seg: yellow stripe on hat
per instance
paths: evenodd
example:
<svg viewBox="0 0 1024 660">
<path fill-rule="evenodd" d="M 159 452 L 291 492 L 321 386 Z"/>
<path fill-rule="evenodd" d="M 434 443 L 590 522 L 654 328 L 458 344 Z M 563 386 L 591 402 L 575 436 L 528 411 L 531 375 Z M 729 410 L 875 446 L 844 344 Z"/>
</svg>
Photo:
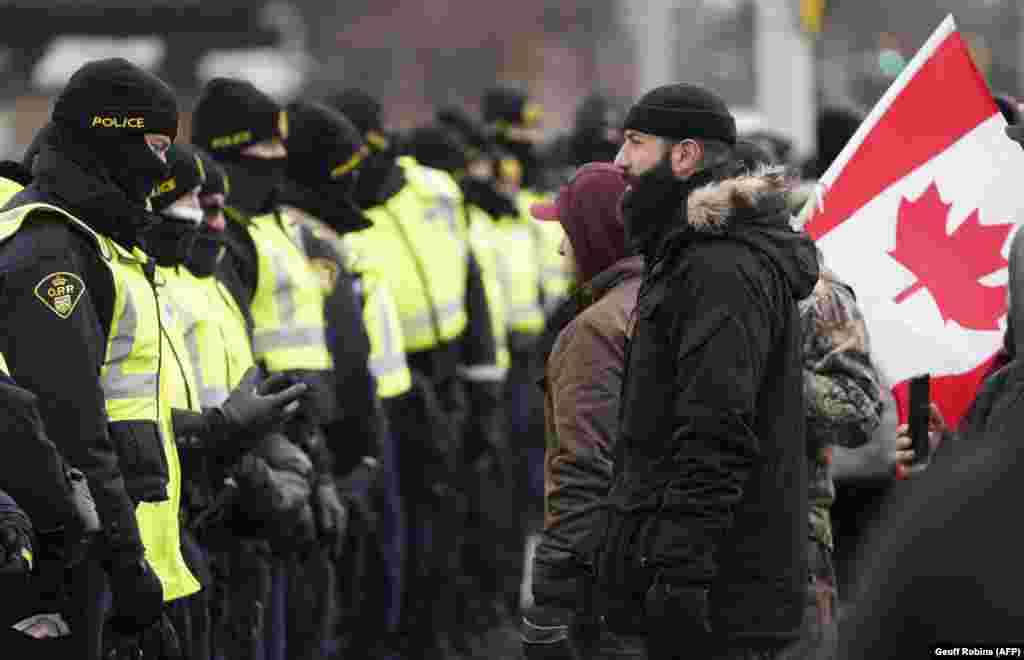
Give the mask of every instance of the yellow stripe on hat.
<svg viewBox="0 0 1024 660">
<path fill-rule="evenodd" d="M 364 145 L 345 162 L 338 165 L 331 171 L 330 176 L 332 179 L 341 177 L 356 168 L 364 159 L 369 154 L 369 149 Z"/>
<path fill-rule="evenodd" d="M 373 130 L 369 130 L 365 136 L 367 143 L 377 150 L 383 150 L 387 148 L 389 144 L 388 140 L 380 132 Z"/>
</svg>

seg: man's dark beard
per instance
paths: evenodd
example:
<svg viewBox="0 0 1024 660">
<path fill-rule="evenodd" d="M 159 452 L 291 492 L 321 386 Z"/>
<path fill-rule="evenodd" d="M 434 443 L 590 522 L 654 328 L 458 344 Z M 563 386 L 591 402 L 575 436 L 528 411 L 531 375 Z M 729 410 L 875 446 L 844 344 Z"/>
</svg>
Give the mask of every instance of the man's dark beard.
<svg viewBox="0 0 1024 660">
<path fill-rule="evenodd" d="M 684 195 L 688 187 L 687 182 L 678 180 L 673 173 L 668 153 L 666 153 L 653 168 L 634 179 L 622 200 L 622 207 L 627 244 L 633 253 L 646 254 L 656 245 L 656 241 L 675 220 Z"/>
</svg>

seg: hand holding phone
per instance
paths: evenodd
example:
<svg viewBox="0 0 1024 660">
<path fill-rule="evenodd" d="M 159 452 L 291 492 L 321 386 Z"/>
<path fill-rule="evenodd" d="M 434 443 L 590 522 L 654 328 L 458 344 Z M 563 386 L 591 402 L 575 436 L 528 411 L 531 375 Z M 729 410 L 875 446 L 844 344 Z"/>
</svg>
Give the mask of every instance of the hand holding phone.
<svg viewBox="0 0 1024 660">
<path fill-rule="evenodd" d="M 909 389 L 909 400 L 908 433 L 911 439 L 911 448 L 914 453 L 914 464 L 926 463 L 930 457 L 929 424 L 931 416 L 930 403 L 930 374 L 924 374 L 911 379 Z"/>
</svg>

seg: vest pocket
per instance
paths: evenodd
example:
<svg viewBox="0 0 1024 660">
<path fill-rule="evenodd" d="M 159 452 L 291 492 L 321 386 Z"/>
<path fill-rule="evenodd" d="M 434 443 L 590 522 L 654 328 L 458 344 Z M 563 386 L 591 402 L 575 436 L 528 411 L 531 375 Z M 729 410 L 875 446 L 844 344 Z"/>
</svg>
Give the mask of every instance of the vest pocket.
<svg viewBox="0 0 1024 660">
<path fill-rule="evenodd" d="M 133 420 L 109 422 L 109 430 L 112 442 L 118 454 L 120 470 L 124 479 L 128 494 L 135 504 L 142 502 L 161 502 L 169 499 L 167 488 L 169 480 L 169 470 L 167 460 L 159 430 L 154 422 Z"/>
</svg>

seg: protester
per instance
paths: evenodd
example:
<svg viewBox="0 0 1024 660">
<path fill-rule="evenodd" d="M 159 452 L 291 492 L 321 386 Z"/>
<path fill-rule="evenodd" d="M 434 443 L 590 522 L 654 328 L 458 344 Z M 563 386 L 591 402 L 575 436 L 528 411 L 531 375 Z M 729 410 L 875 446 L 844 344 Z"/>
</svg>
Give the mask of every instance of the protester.
<svg viewBox="0 0 1024 660">
<path fill-rule="evenodd" d="M 526 658 L 557 657 L 602 658 L 643 657 L 643 641 L 622 638 L 609 631 L 571 624 L 597 618 L 591 604 L 583 596 L 592 586 L 592 545 L 604 521 L 604 499 L 610 489 L 625 353 L 627 323 L 633 311 L 643 268 L 643 256 L 628 254 L 619 205 L 627 184 L 620 170 L 608 162 L 584 165 L 561 191 L 553 205 L 535 205 L 533 212 L 537 219 L 560 222 L 566 230 L 565 259 L 572 261 L 581 285 L 572 298 L 561 306 L 542 338 L 538 351 L 547 356 L 544 386 L 547 448 L 545 463 L 545 524 L 533 564 L 533 593 L 536 606 L 524 614 L 521 630 Z"/>
<path fill-rule="evenodd" d="M 805 452 L 792 438 L 804 437 L 805 427 L 799 300 L 809 296 L 818 278 L 817 256 L 811 240 L 792 229 L 782 194 L 785 183 L 779 171 L 749 174 L 731 155 L 736 141 L 735 121 L 725 104 L 711 92 L 693 85 L 674 83 L 646 93 L 630 110 L 625 123 L 626 140 L 616 160 L 631 181 L 623 205 L 629 246 L 645 257 L 646 265 L 631 332 L 608 526 L 596 570 L 611 631 L 645 635 L 650 658 L 684 657 L 699 644 L 708 649 L 708 657 L 746 657 L 749 652 L 770 655 L 799 636 L 806 579 L 807 470 Z"/>
</svg>

